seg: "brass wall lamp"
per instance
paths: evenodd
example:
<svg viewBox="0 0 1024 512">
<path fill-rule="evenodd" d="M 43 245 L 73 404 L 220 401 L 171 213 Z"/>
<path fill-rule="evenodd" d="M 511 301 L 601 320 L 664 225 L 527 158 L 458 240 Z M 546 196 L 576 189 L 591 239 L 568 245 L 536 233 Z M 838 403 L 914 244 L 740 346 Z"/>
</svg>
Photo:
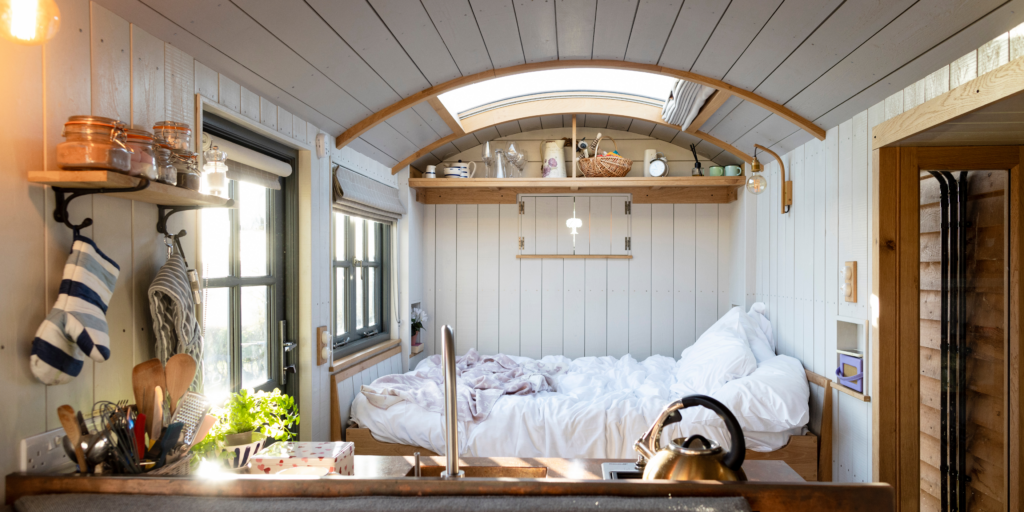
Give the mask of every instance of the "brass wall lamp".
<svg viewBox="0 0 1024 512">
<path fill-rule="evenodd" d="M 756 157 L 758 148 L 774 156 L 780 167 L 781 173 L 781 213 L 784 214 L 788 213 L 792 204 L 792 181 L 787 181 L 784 164 L 779 156 L 771 150 L 758 144 L 755 144 L 755 150 L 751 165 L 752 172 L 746 183 L 746 187 L 748 191 L 755 195 L 759 195 L 766 190 L 768 185 L 767 180 L 760 174 L 763 170 L 763 166 Z"/>
</svg>

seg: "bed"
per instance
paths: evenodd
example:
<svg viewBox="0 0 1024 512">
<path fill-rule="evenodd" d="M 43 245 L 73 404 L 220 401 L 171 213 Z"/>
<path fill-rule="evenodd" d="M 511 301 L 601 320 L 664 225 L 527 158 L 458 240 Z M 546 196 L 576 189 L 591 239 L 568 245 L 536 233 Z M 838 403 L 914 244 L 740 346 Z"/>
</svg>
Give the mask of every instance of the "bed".
<svg viewBox="0 0 1024 512">
<path fill-rule="evenodd" d="M 649 427 L 664 406 L 683 395 L 698 393 L 714 396 L 734 412 L 744 430 L 749 460 L 784 460 L 807 480 L 818 480 L 818 437 L 808 433 L 809 409 L 809 377 L 798 360 L 784 355 L 776 355 L 769 321 L 763 316 L 764 307 L 756 303 L 748 313 L 734 307 L 680 355 L 680 360 L 656 355 L 639 362 L 630 356 L 569 358 L 549 355 L 539 360 L 509 356 L 515 362 L 533 367 L 554 368 L 552 390 L 520 395 L 501 395 L 478 420 L 460 412 L 460 456 L 491 457 L 503 456 L 615 459 L 635 459 L 633 443 Z M 430 455 L 444 453 L 443 416 L 438 408 L 410 399 L 393 399 L 381 406 L 380 394 L 387 391 L 389 381 L 383 377 L 364 387 L 352 403 L 350 420 L 345 435 L 360 455 Z M 697 434 L 722 442 L 728 448 L 728 435 L 718 417 L 704 408 L 685 409 L 682 422 L 666 427 L 666 439 Z M 410 375 L 435 369 L 441 363 L 438 355 L 423 360 Z"/>
</svg>

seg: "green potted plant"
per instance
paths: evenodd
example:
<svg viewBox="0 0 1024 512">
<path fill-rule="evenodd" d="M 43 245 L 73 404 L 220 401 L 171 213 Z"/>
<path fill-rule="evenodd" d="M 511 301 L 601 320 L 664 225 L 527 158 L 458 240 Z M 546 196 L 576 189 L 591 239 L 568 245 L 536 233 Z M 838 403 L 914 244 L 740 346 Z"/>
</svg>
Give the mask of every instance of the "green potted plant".
<svg viewBox="0 0 1024 512">
<path fill-rule="evenodd" d="M 290 428 L 298 424 L 300 419 L 297 407 L 293 398 L 276 390 L 270 393 L 264 392 L 251 393 L 244 389 L 231 395 L 222 407 L 216 409 L 210 413 L 218 419 L 207 436 L 193 447 L 193 451 L 201 458 L 210 459 L 217 458 L 223 460 L 234 468 L 244 466 L 250 457 L 264 447 L 268 438 L 281 441 L 291 440 L 297 436 Z"/>
<path fill-rule="evenodd" d="M 424 329 L 423 323 L 428 320 L 428 316 L 422 308 L 416 307 L 412 308 L 411 323 L 411 343 L 412 353 L 418 353 L 421 349 L 422 343 L 419 338 L 420 331 Z"/>
</svg>

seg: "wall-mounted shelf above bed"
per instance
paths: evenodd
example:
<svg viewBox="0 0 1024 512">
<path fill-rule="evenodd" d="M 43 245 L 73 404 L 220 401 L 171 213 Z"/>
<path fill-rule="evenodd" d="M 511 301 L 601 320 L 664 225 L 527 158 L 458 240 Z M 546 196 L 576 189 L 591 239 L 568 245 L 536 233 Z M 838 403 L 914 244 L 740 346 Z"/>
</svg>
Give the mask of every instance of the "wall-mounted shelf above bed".
<svg viewBox="0 0 1024 512">
<path fill-rule="evenodd" d="M 29 171 L 29 182 L 69 189 L 130 189 L 139 185 L 142 180 L 121 173 L 97 170 L 99 171 Z M 205 194 L 152 181 L 144 190 L 119 192 L 113 190 L 105 195 L 166 206 L 215 207 L 234 207 L 234 200 Z"/>
<path fill-rule="evenodd" d="M 632 193 L 632 202 L 638 204 L 664 203 L 713 204 L 729 203 L 736 200 L 738 189 L 744 186 L 746 177 L 703 177 L 630 178 L 520 178 L 506 179 L 484 178 L 457 179 L 449 178 L 410 178 L 409 187 L 417 191 L 417 201 L 424 204 L 516 204 L 518 194 L 547 194 Z"/>
</svg>

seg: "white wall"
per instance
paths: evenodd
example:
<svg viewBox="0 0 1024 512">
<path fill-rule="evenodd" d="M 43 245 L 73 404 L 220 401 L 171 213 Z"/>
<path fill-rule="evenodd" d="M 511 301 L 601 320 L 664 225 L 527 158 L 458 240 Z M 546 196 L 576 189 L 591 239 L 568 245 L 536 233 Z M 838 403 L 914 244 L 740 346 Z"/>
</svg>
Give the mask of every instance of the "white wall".
<svg viewBox="0 0 1024 512">
<path fill-rule="evenodd" d="M 55 409 L 64 404 L 89 412 L 96 400 L 132 399 L 131 370 L 135 364 L 154 357 L 146 290 L 165 258 L 165 248 L 156 230 L 157 206 L 100 195 L 76 198 L 70 208 L 73 223 L 92 217 L 95 225 L 82 231 L 122 267 L 107 315 L 111 338 L 111 360 L 96 365 L 87 359 L 81 374 L 68 385 L 45 387 L 30 374 L 28 362 L 34 333 L 54 303 L 71 243 L 71 230 L 53 220 L 54 196 L 48 187 L 27 183 L 29 170 L 56 170 L 55 147 L 62 141 L 61 130 L 69 115 L 88 114 L 112 117 L 145 127 L 166 119 L 194 124 L 196 92 L 273 129 L 285 139 L 308 147 L 318 129 L 292 115 L 97 4 L 84 0 L 57 0 L 62 16 L 60 33 L 44 46 L 27 47 L 0 40 L 0 58 L 9 72 L 0 77 L 0 157 L 4 170 L 0 175 L 0 210 L 6 220 L 0 258 L 6 265 L 0 276 L 0 321 L 5 327 L 0 334 L 0 385 L 5 391 L 0 405 L 7 411 L 0 422 L 0 473 L 19 470 L 19 440 L 60 426 Z M 311 388 L 303 398 L 303 439 L 327 439 L 329 416 L 320 410 L 330 404 Z M 188 262 L 195 264 L 197 232 L 195 211 L 173 215 L 168 228 L 190 233 L 182 241 Z M 312 291 L 307 295 L 318 311 L 303 329 L 322 324 L 328 295 Z M 307 356 L 299 370 L 304 379 L 313 380 Z M 321 191 L 320 175 L 310 177 L 312 187 Z M 326 202 L 311 203 L 307 215 Z"/>
</svg>

